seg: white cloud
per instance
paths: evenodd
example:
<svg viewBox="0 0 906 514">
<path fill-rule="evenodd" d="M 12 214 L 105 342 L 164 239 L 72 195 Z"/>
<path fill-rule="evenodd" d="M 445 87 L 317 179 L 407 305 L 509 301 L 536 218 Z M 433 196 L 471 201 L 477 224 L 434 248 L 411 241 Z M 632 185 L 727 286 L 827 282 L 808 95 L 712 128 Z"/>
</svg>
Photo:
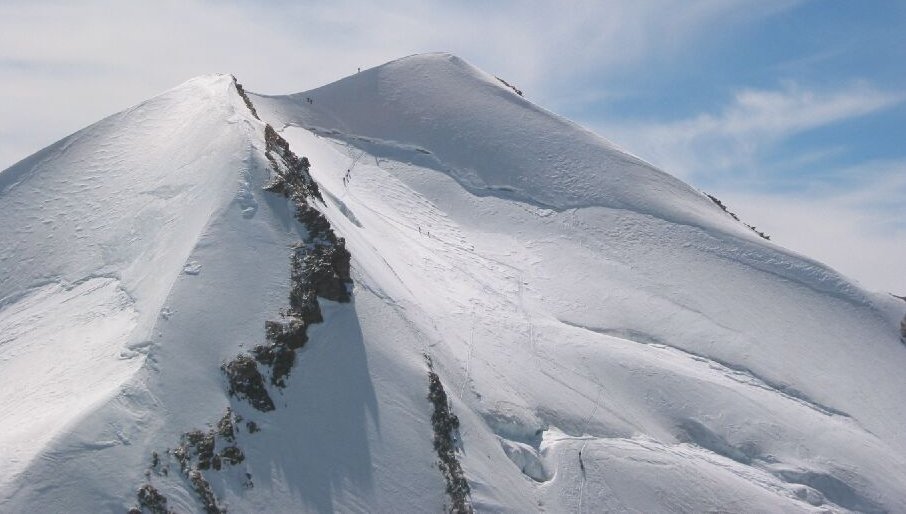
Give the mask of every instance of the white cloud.
<svg viewBox="0 0 906 514">
<path fill-rule="evenodd" d="M 633 122 L 612 124 L 601 129 L 631 151 L 670 172 L 692 180 L 712 180 L 726 174 L 735 174 L 734 180 L 739 180 L 749 174 L 756 174 L 763 170 L 763 158 L 780 142 L 796 134 L 844 120 L 866 115 L 902 102 L 906 95 L 881 91 L 864 82 L 856 82 L 838 89 L 818 91 L 802 87 L 792 82 L 786 82 L 781 89 L 773 90 L 744 89 L 736 93 L 730 103 L 717 114 L 705 113 L 681 120 L 668 122 Z M 828 148 L 806 153 L 799 158 L 801 164 L 834 154 L 840 149 Z"/>
<path fill-rule="evenodd" d="M 906 294 L 906 201 L 906 161 L 872 163 L 845 170 L 844 175 L 863 175 L 863 180 L 855 186 L 843 176 L 837 184 L 826 184 L 807 191 L 784 195 L 734 191 L 724 191 L 717 193 L 744 221 L 754 224 L 769 234 L 776 243 L 822 261 L 845 274 L 858 280 L 867 288 L 902 295 Z"/>
<path fill-rule="evenodd" d="M 745 220 L 771 235 L 775 242 L 826 263 L 873 289 L 906 294 L 906 161 L 866 162 L 847 168 L 823 167 L 820 173 L 801 172 L 838 159 L 847 149 L 833 146 L 813 148 L 777 165 L 771 161 L 778 146 L 793 136 L 831 124 L 877 112 L 905 101 L 906 94 L 882 91 L 864 82 L 854 82 L 832 90 L 810 90 L 789 81 L 777 90 L 748 89 L 737 92 L 730 103 L 716 113 L 705 113 L 672 122 L 635 122 L 609 125 L 601 131 L 639 156 L 698 185 L 705 184 Z"/>
<path fill-rule="evenodd" d="M 755 8 L 742 0 L 696 0 L 536 2 L 511 1 L 493 4 L 402 0 L 381 3 L 345 0 L 304 2 L 211 2 L 200 0 L 141 2 L 102 0 L 63 2 L 6 0 L 0 8 L 0 169 L 62 136 L 197 75 L 212 72 L 229 72 L 238 76 L 250 90 L 266 93 L 288 93 L 316 87 L 363 68 L 416 52 L 449 50 L 518 84 L 532 98 L 571 94 L 590 78 L 605 71 L 644 65 L 651 57 L 669 58 L 712 32 L 705 27 L 742 25 L 795 5 L 798 0 L 766 0 Z"/>
<path fill-rule="evenodd" d="M 295 92 L 318 86 L 367 67 L 416 52 L 449 50 L 518 84 L 533 99 L 589 101 L 611 93 L 600 91 L 592 80 L 605 74 L 629 73 L 681 57 L 712 38 L 795 6 L 799 0 L 772 0 L 753 4 L 740 0 L 690 0 L 538 2 L 452 3 L 405 0 L 378 3 L 346 1 L 284 2 L 210 2 L 201 0 L 144 2 L 101 0 L 42 2 L 8 0 L 0 4 L 0 168 L 96 120 L 205 72 L 234 72 L 252 90 L 265 93 Z M 903 99 L 859 82 L 834 90 L 813 91 L 790 83 L 775 91 L 742 90 L 720 111 L 670 123 L 614 124 L 601 132 L 671 172 L 689 178 L 707 170 L 719 172 L 756 167 L 762 154 L 782 139 L 816 127 L 879 110 Z M 878 179 L 847 193 L 817 188 L 794 197 L 740 194 L 727 187 L 717 191 L 750 222 L 764 227 L 782 243 L 824 260 L 880 289 L 904 259 L 901 228 L 894 222 L 906 215 L 890 206 L 905 196 L 888 181 L 896 174 L 876 172 Z M 827 148 L 800 155 L 800 163 L 824 159 L 839 149 Z M 871 257 L 861 257 L 850 248 L 873 248 Z"/>
</svg>

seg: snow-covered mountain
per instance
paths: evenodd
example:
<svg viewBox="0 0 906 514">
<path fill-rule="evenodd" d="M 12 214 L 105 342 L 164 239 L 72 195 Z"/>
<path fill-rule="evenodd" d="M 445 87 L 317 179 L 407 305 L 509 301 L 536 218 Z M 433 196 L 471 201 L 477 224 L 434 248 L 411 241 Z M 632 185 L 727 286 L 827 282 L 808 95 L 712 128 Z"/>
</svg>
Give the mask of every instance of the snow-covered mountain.
<svg viewBox="0 0 906 514">
<path fill-rule="evenodd" d="M 446 53 L 407 57 L 308 92 L 285 96 L 247 94 L 229 74 L 200 77 L 74 134 L 0 173 L 0 512 L 435 512 L 444 510 L 493 512 L 906 511 L 906 324 L 906 303 L 885 293 L 871 293 L 820 263 L 764 240 L 703 194 L 580 127 L 530 103 L 505 83 Z"/>
</svg>

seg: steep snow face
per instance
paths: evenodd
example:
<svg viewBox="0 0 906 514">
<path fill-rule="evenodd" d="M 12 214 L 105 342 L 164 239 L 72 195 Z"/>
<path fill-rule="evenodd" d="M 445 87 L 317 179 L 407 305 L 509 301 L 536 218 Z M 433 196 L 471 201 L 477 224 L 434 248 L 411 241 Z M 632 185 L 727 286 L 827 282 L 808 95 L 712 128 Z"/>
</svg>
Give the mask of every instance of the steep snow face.
<svg viewBox="0 0 906 514">
<path fill-rule="evenodd" d="M 385 317 L 381 301 L 365 296 L 351 305 L 319 300 L 324 321 L 308 329 L 308 342 L 284 388 L 265 385 L 277 410 L 264 414 L 240 398 L 230 398 L 221 365 L 265 341 L 265 320 L 279 320 L 290 299 L 290 260 L 295 245 L 311 237 L 285 197 L 264 190 L 274 180 L 267 157 L 265 125 L 254 117 L 228 76 L 200 78 L 87 129 L 0 174 L 4 180 L 3 205 L 16 205 L 4 226 L 21 233 L 43 225 L 20 220 L 42 217 L 40 192 L 56 192 L 72 206 L 92 205 L 74 216 L 59 216 L 62 225 L 109 221 L 96 229 L 90 224 L 78 252 L 67 238 L 41 246 L 46 234 L 37 234 L 8 251 L 10 263 L 42 259 L 31 267 L 3 268 L 2 278 L 9 291 L 0 310 L 4 423 L 0 471 L 0 512 L 123 512 L 138 505 L 137 491 L 152 491 L 144 499 L 167 498 L 167 507 L 178 512 L 201 512 L 205 508 L 192 474 L 183 474 L 174 451 L 189 434 L 214 428 L 228 409 L 243 418 L 234 435 L 245 460 L 222 470 L 205 470 L 206 486 L 218 504 L 235 512 L 360 511 L 432 511 L 444 504 L 444 478 L 435 468 L 426 364 L 421 353 L 397 351 L 408 322 Z M 110 163 L 105 161 L 107 138 L 132 138 Z M 76 178 L 85 175 L 114 177 L 120 181 L 103 190 L 103 180 L 86 190 Z M 53 283 L 31 282 L 25 271 L 39 275 L 45 269 L 61 276 Z M 381 330 L 392 340 L 363 341 L 363 321 L 369 334 Z M 83 137 L 96 147 L 75 145 Z M 147 209 L 150 221 L 137 224 Z M 127 235 L 110 230 L 123 225 Z"/>
<path fill-rule="evenodd" d="M 252 96 L 259 113 L 314 162 L 313 173 L 325 192 L 328 216 L 348 241 L 359 273 L 360 297 L 373 293 L 412 325 L 423 351 L 432 354 L 463 418 L 464 464 L 476 505 L 485 509 L 508 508 L 684 510 L 726 509 L 741 502 L 771 510 L 810 509 L 813 505 L 854 510 L 905 509 L 906 417 L 898 405 L 906 390 L 900 372 L 906 364 L 906 351 L 897 334 L 903 305 L 888 296 L 868 293 L 827 267 L 758 238 L 694 190 L 572 124 L 534 106 L 452 55 L 434 54 L 406 58 L 309 92 L 283 97 Z M 386 334 L 364 332 L 365 340 L 389 344 Z M 663 466 L 680 471 L 666 479 Z"/>
<path fill-rule="evenodd" d="M 284 389 L 266 385 L 276 410 L 264 413 L 229 395 L 220 364 L 264 341 L 264 325 L 289 302 L 291 246 L 309 235 L 284 197 L 263 191 L 272 178 L 264 153 L 266 133 L 227 77 L 203 77 L 76 134 L 0 174 L 0 236 L 14 244 L 0 249 L 0 409 L 5 409 L 0 434 L 0 511 L 122 511 L 135 505 L 138 486 L 150 484 L 178 511 L 202 511 L 199 497 L 166 451 L 191 429 L 211 429 L 227 408 L 258 427 L 235 435 L 246 457 L 242 464 L 204 474 L 217 503 L 234 512 L 433 512 L 458 504 L 444 490 L 460 471 L 468 484 L 468 508 L 494 512 L 742 511 L 906 511 L 906 412 L 899 406 L 906 392 L 906 349 L 898 335 L 905 304 L 861 289 L 829 268 L 760 239 L 690 187 L 573 124 L 530 104 L 494 79 L 447 53 L 408 57 L 309 92 L 280 97 L 249 96 L 258 114 L 287 140 L 291 150 L 308 158 L 324 202 L 312 200 L 352 253 L 352 304 L 319 301 L 325 321 L 311 327 Z M 431 398 L 448 397 L 449 409 L 429 402 Z M 438 446 L 439 424 L 451 439 Z"/>
<path fill-rule="evenodd" d="M 0 379 L 0 484 L 23 468 L 48 440 L 113 393 L 140 367 L 151 343 L 151 332 L 171 288 L 211 216 L 235 197 L 251 148 L 247 130 L 238 124 L 245 116 L 246 107 L 236 103 L 231 76 L 202 76 L 133 108 L 110 117 L 68 137 L 0 173 Z"/>
<path fill-rule="evenodd" d="M 294 126 L 356 146 L 376 158 L 418 163 L 420 167 L 448 174 L 474 196 L 492 196 L 559 213 L 596 207 L 634 213 L 681 225 L 701 228 L 722 238 L 741 238 L 740 245 L 764 246 L 754 232 L 721 211 L 708 197 L 676 178 L 619 149 L 590 131 L 528 102 L 492 76 L 448 53 L 414 55 L 365 71 L 311 91 L 285 96 L 253 96 L 257 110 L 277 128 Z M 771 245 L 772 252 L 784 256 L 780 266 L 760 254 L 748 262 L 798 281 L 808 280 L 811 286 L 851 297 L 860 302 L 869 301 L 851 282 L 816 262 Z"/>
</svg>

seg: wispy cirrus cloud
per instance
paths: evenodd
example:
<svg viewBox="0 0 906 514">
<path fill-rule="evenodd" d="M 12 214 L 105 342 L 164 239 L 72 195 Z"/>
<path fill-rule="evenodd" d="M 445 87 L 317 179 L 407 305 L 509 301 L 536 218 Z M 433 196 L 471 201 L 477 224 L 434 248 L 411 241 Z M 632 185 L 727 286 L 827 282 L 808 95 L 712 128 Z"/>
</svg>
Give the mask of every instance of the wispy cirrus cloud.
<svg viewBox="0 0 906 514">
<path fill-rule="evenodd" d="M 809 256 L 816 257 L 847 275 L 857 278 L 867 288 L 906 296 L 906 189 L 906 160 L 870 162 L 834 171 L 839 180 L 826 181 L 801 191 L 773 193 L 736 189 L 723 190 L 718 194 L 744 219 L 770 234 L 775 242 Z"/>
<path fill-rule="evenodd" d="M 861 80 L 833 89 L 810 89 L 789 81 L 774 90 L 743 89 L 735 93 L 727 104 L 712 113 L 702 113 L 679 120 L 616 123 L 602 129 L 625 147 L 657 165 L 715 193 L 745 220 L 772 235 L 774 242 L 819 259 L 862 282 L 867 288 L 905 294 L 906 284 L 906 159 L 866 160 L 852 166 L 839 164 L 851 149 L 833 145 L 820 145 L 777 158 L 778 149 L 800 134 L 847 122 L 898 106 L 906 100 L 906 94 L 881 90 Z"/>
<path fill-rule="evenodd" d="M 250 90 L 265 93 L 287 93 L 316 87 L 366 67 L 417 52 L 448 50 L 520 86 L 531 100 L 577 119 L 645 159 L 725 198 L 752 223 L 768 229 L 779 242 L 833 263 L 848 248 L 871 248 L 878 260 L 896 254 L 897 239 L 866 239 L 867 227 L 894 227 L 906 197 L 896 181 L 904 153 L 889 149 L 899 143 L 889 140 L 885 162 L 865 149 L 873 134 L 801 144 L 801 137 L 885 112 L 903 103 L 906 81 L 902 80 L 902 10 L 852 3 L 827 4 L 808 0 L 615 0 L 464 2 L 397 0 L 376 3 L 352 0 L 293 2 L 162 0 L 156 2 L 8 0 L 0 2 L 0 169 L 82 127 L 202 73 L 227 72 L 237 75 Z M 825 230 L 807 223 L 822 215 L 839 228 L 813 247 L 796 246 Z M 864 265 L 863 276 L 900 273 L 892 262 Z M 844 170 L 839 163 L 858 164 Z"/>
<path fill-rule="evenodd" d="M 745 89 L 736 92 L 729 103 L 716 113 L 703 113 L 684 119 L 669 121 L 629 121 L 604 126 L 602 130 L 631 150 L 657 165 L 685 178 L 708 183 L 723 175 L 732 173 L 735 181 L 744 181 L 756 174 L 762 178 L 770 171 L 763 161 L 777 145 L 800 133 L 863 116 L 900 104 L 906 99 L 906 93 L 883 91 L 863 81 L 858 81 L 836 89 L 820 90 L 803 87 L 794 82 L 785 82 L 780 88 L 771 90 Z M 839 152 L 840 148 L 819 148 L 806 151 L 793 159 L 802 165 L 821 160 Z"/>
<path fill-rule="evenodd" d="M 254 2 L 239 0 L 224 2 L 161 0 L 153 3 L 89 0 L 78 2 L 9 0 L 0 4 L 0 134 L 0 169 L 81 127 L 202 73 L 227 72 L 237 75 L 250 90 L 266 93 L 288 93 L 316 87 L 367 67 L 417 52 L 452 51 L 485 69 L 517 83 L 535 100 L 547 104 L 581 94 L 600 99 L 591 77 L 641 67 L 653 57 L 668 58 L 709 37 L 713 26 L 730 27 L 746 25 L 798 5 L 801 0 L 765 0 L 755 7 L 743 0 L 698 0 L 526 2 L 512 0 L 492 4 L 405 0 L 375 3 L 351 0 L 324 2 Z"/>
</svg>

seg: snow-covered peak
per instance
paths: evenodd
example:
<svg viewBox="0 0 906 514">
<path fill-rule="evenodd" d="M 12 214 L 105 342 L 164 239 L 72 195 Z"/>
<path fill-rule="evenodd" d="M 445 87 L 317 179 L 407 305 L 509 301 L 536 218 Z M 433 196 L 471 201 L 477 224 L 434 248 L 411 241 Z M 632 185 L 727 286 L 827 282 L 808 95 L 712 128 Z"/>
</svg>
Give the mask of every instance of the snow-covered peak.
<svg viewBox="0 0 906 514">
<path fill-rule="evenodd" d="M 27 465 L 47 441 L 119 388 L 142 364 L 167 296 L 210 220 L 248 190 L 248 164 L 259 125 L 239 98 L 230 75 L 205 75 L 186 82 L 162 94 L 80 130 L 0 173 L 0 375 L 5 381 L 0 389 L 0 445 L 1 483 Z"/>
<path fill-rule="evenodd" d="M 232 84 L 234 80 L 234 76 L 228 73 L 209 73 L 193 77 L 178 85 L 162 93 L 158 96 L 178 94 L 176 95 L 199 95 L 200 91 L 207 90 L 212 95 L 208 98 L 218 98 L 222 101 L 226 102 Z M 199 100 L 202 98 L 196 96 Z"/>
<path fill-rule="evenodd" d="M 906 511 L 906 415 L 901 408 L 906 351 L 899 336 L 904 303 L 865 291 L 827 267 L 764 241 L 695 189 L 614 147 L 589 131 L 534 105 L 505 83 L 448 53 L 409 56 L 308 92 L 284 96 L 245 95 L 229 75 L 204 75 L 78 132 L 0 174 L 0 511 L 181 512 L 325 512 L 542 511 Z"/>
<path fill-rule="evenodd" d="M 94 275 L 114 275 L 123 280 L 129 289 L 141 288 L 143 283 L 158 296 L 166 294 L 166 281 L 147 278 L 147 261 L 159 258 L 180 260 L 191 247 L 178 250 L 155 239 L 157 233 L 168 241 L 178 236 L 174 230 L 163 230 L 167 220 L 199 230 L 218 203 L 218 195 L 232 195 L 232 187 L 241 177 L 240 172 L 226 173 L 216 164 L 215 146 L 222 145 L 229 157 L 243 154 L 251 143 L 240 144 L 230 138 L 248 138 L 246 131 L 235 129 L 235 123 L 253 119 L 237 94 L 230 75 L 220 74 L 196 77 L 164 93 L 76 132 L 0 173 L 0 200 L 6 223 L 0 225 L 0 240 L 6 241 L 0 257 L 34 252 L 32 260 L 5 258 L 6 273 L 0 276 L 0 300 L 27 289 L 37 283 L 60 280 L 70 284 Z M 73 244 L 65 254 L 53 251 L 62 244 L 81 241 L 88 244 Z M 191 235 L 183 244 L 195 244 Z M 37 216 L 33 206 L 42 205 Z"/>
<path fill-rule="evenodd" d="M 557 210 L 593 206 L 627 209 L 686 224 L 736 230 L 705 196 L 673 177 L 620 150 L 607 141 L 569 121 L 532 104 L 497 79 L 449 53 L 412 55 L 362 72 L 317 89 L 284 97 L 256 97 L 267 117 L 280 122 L 340 133 L 346 137 L 370 139 L 376 152 L 393 155 L 402 143 L 430 153 L 435 159 L 434 166 L 449 172 L 474 194 L 503 196 Z"/>
<path fill-rule="evenodd" d="M 759 255 L 750 264 L 863 304 L 872 301 L 851 281 L 818 262 L 766 242 L 697 189 L 614 146 L 611 142 L 576 124 L 528 101 L 499 79 L 447 52 L 410 55 L 309 91 L 283 96 L 251 95 L 261 116 L 277 127 L 296 126 L 345 142 L 379 158 L 406 159 L 430 170 L 448 174 L 473 195 L 507 199 L 558 212 L 569 209 L 600 208 L 631 212 L 736 240 L 743 255 Z"/>
</svg>

